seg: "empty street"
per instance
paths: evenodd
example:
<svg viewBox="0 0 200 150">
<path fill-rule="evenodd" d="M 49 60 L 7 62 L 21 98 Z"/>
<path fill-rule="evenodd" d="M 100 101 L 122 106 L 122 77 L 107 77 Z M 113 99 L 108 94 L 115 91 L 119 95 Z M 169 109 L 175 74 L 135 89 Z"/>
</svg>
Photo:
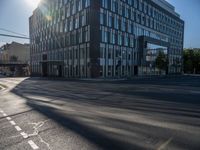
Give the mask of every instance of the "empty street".
<svg viewBox="0 0 200 150">
<path fill-rule="evenodd" d="M 0 150 L 23 150 L 27 149 L 56 150 L 95 150 L 99 149 L 116 150 L 120 149 L 127 150 L 152 150 L 200 150 L 200 77 L 179 76 L 181 77 L 154 79 L 137 79 L 130 81 L 76 80 L 61 81 L 45 80 L 38 78 L 0 78 Z"/>
</svg>

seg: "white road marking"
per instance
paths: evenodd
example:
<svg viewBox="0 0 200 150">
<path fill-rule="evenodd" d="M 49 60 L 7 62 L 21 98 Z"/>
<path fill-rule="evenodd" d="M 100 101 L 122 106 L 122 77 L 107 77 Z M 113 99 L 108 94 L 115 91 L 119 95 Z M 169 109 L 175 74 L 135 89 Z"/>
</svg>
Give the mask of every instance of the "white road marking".
<svg viewBox="0 0 200 150">
<path fill-rule="evenodd" d="M 34 128 L 34 132 L 32 134 L 28 134 L 29 137 L 34 136 L 36 136 L 37 135 L 40 140 L 40 142 L 44 143 L 48 148 L 49 150 L 53 150 L 50 148 L 50 144 L 48 143 L 44 140 L 43 139 L 38 133 L 39 133 L 39 128 L 41 128 L 45 123 L 46 122 L 50 120 L 49 119 L 42 121 L 41 121 L 37 123 L 28 123 L 34 125 L 33 128 Z"/>
<path fill-rule="evenodd" d="M 3 116 L 7 116 L 7 114 L 5 113 L 3 113 Z"/>
<path fill-rule="evenodd" d="M 22 130 L 19 126 L 15 126 L 15 127 L 17 131 L 21 131 Z"/>
<path fill-rule="evenodd" d="M 15 125 L 17 124 L 13 121 L 11 121 L 9 122 L 13 125 Z"/>
<path fill-rule="evenodd" d="M 0 112 L 3 113 L 5 112 L 3 111 L 2 109 Z"/>
<path fill-rule="evenodd" d="M 6 117 L 7 120 L 11 120 L 11 118 L 10 117 Z"/>
<path fill-rule="evenodd" d="M 39 147 L 31 140 L 28 141 L 29 145 L 33 148 L 31 149 L 37 150 L 35 149 L 39 149 Z"/>
<path fill-rule="evenodd" d="M 28 135 L 24 132 L 19 133 L 24 137 L 22 138 L 28 138 Z"/>
<path fill-rule="evenodd" d="M 157 150 L 162 150 L 166 149 L 166 148 L 173 139 L 173 137 L 170 138 L 165 142 L 161 145 L 159 146 Z"/>
<path fill-rule="evenodd" d="M 50 119 L 46 119 L 48 120 L 37 122 L 39 123 L 27 123 L 30 124 L 34 125 L 33 128 L 34 128 L 34 132 L 31 134 L 29 134 L 29 138 L 30 136 L 34 136 L 38 135 L 39 131 L 39 127 L 40 129 L 44 124 L 44 123 L 48 121 Z"/>
</svg>

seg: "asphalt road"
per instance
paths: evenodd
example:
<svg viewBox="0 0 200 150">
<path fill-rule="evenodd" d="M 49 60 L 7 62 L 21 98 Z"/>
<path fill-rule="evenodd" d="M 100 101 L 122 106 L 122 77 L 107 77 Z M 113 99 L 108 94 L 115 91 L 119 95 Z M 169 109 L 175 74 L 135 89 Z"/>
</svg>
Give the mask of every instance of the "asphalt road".
<svg viewBox="0 0 200 150">
<path fill-rule="evenodd" d="M 116 150 L 120 149 L 129 150 L 200 150 L 200 77 L 178 77 L 180 78 L 162 79 L 159 80 L 155 79 L 137 79 L 133 81 L 53 81 L 43 80 L 36 78 L 0 78 L 0 84 L 1 88 L 0 95 L 0 150 L 30 150 L 34 149 L 49 150 L 94 150 L 99 149 Z"/>
</svg>

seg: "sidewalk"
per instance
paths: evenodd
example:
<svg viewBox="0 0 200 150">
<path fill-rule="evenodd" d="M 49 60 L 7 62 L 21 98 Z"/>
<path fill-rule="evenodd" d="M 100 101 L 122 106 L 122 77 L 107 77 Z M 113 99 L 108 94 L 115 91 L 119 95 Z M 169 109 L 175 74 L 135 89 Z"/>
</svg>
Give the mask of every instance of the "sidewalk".
<svg viewBox="0 0 200 150">
<path fill-rule="evenodd" d="M 143 81 L 148 80 L 156 80 L 173 79 L 178 79 L 190 77 L 195 78 L 200 78 L 200 75 L 190 75 L 186 74 L 184 75 L 153 75 L 137 76 L 125 78 L 126 77 L 120 78 L 72 78 L 56 77 L 31 77 L 31 79 L 44 80 L 61 81 L 83 81 L 100 82 L 109 82 L 126 81 L 143 80 Z"/>
</svg>

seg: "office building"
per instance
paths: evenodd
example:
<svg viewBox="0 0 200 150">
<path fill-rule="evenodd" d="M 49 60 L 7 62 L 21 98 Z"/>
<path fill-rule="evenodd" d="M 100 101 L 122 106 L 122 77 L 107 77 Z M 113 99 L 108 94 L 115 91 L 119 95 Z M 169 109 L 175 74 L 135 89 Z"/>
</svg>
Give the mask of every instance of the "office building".
<svg viewBox="0 0 200 150">
<path fill-rule="evenodd" d="M 164 0 L 59 0 L 55 1 L 51 0 L 43 0 L 30 18 L 30 29 L 31 67 L 32 75 L 53 76 L 57 76 L 69 78 L 115 78 L 132 77 L 136 75 L 141 75 L 158 74 L 160 69 L 156 68 L 156 59 L 161 51 L 166 55 L 168 64 L 165 70 L 162 70 L 162 73 L 174 74 L 182 72 L 182 58 L 184 31 L 184 21 L 180 19 L 180 15 L 175 12 L 175 8 L 170 4 Z"/>
</svg>

